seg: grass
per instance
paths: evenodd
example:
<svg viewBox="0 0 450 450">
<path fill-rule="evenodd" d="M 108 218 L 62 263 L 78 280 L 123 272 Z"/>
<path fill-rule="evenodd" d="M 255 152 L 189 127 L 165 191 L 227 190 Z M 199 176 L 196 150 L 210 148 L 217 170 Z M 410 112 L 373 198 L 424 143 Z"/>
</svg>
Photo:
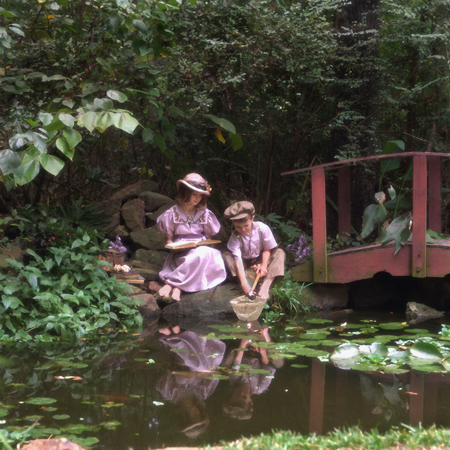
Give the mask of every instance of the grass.
<svg viewBox="0 0 450 450">
<path fill-rule="evenodd" d="M 329 450 L 342 449 L 380 450 L 391 449 L 404 450 L 415 449 L 428 450 L 445 449 L 450 447 L 446 444 L 450 442 L 450 429 L 439 429 L 434 426 L 427 428 L 420 426 L 416 428 L 405 425 L 401 428 L 394 428 L 388 433 L 382 434 L 375 430 L 364 432 L 357 427 L 337 430 L 323 436 L 311 435 L 305 436 L 285 431 L 281 432 L 275 431 L 273 433 L 250 438 L 245 438 L 229 443 L 222 443 L 222 450 L 270 450 L 275 449 L 280 450 L 285 449 L 312 450 L 325 449 Z"/>
</svg>

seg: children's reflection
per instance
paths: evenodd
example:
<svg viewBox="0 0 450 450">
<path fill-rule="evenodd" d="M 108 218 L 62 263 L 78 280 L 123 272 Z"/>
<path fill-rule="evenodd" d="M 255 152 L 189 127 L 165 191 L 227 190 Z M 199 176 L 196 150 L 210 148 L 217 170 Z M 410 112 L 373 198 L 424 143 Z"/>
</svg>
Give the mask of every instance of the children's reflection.
<svg viewBox="0 0 450 450">
<path fill-rule="evenodd" d="M 160 340 L 166 348 L 175 352 L 178 363 L 182 364 L 179 370 L 173 371 L 167 370 L 157 383 L 157 389 L 166 400 L 176 404 L 176 429 L 190 438 L 195 438 L 204 432 L 209 424 L 209 416 L 206 410 L 205 400 L 214 392 L 220 380 L 206 378 L 213 367 L 219 366 L 222 362 L 226 346 L 224 342 L 217 340 L 204 339 L 192 331 L 183 331 L 177 326 L 158 330 L 163 335 Z"/>
<path fill-rule="evenodd" d="M 223 411 L 229 416 L 235 419 L 242 420 L 247 420 L 251 418 L 253 414 L 253 403 L 252 396 L 261 394 L 267 390 L 274 376 L 276 369 L 281 367 L 284 363 L 284 359 L 276 356 L 270 349 L 258 345 L 258 341 L 247 339 L 241 340 L 239 349 L 233 351 L 227 358 L 226 364 L 231 364 L 235 371 L 230 377 L 230 383 L 234 388 L 230 398 L 223 404 Z M 257 333 L 263 338 L 265 342 L 271 342 L 268 327 L 265 327 Z"/>
</svg>

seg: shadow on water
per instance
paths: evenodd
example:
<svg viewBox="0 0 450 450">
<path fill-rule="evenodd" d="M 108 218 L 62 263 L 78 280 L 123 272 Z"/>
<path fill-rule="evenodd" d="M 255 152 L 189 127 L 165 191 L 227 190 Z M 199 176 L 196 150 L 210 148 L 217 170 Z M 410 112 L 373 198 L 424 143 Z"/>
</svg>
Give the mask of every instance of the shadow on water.
<svg viewBox="0 0 450 450">
<path fill-rule="evenodd" d="M 314 319 L 289 320 L 270 327 L 259 322 L 245 323 L 183 320 L 176 324 L 149 322 L 139 335 L 104 340 L 92 345 L 81 341 L 76 348 L 49 348 L 35 344 L 34 349 L 3 347 L 0 368 L 2 377 L 0 419 L 8 431 L 23 430 L 35 423 L 34 437 L 64 436 L 95 449 L 119 450 L 131 447 L 135 450 L 176 446 L 199 446 L 233 440 L 274 430 L 289 430 L 300 433 L 326 433 L 337 427 L 358 425 L 366 430 L 376 427 L 381 431 L 400 424 L 450 426 L 450 376 L 442 366 L 416 366 L 412 369 L 400 363 L 392 370 L 393 353 L 388 362 L 379 356 L 379 348 L 372 345 L 382 335 L 388 333 L 396 348 L 408 347 L 412 335 L 432 337 L 441 342 L 439 350 L 447 357 L 446 341 L 438 334 L 443 322 L 429 321 L 426 327 L 407 330 L 404 318 L 390 314 L 337 313 Z M 350 358 L 333 360 L 330 356 L 337 347 L 354 340 L 370 349 L 369 362 Z M 384 329 L 380 328 L 385 323 L 395 324 Z"/>
</svg>

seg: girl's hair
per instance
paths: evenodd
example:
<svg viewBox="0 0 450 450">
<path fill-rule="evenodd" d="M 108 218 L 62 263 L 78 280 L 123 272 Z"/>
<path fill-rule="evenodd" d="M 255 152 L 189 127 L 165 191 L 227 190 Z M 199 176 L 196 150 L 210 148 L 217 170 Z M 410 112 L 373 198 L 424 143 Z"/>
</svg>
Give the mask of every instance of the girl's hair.
<svg viewBox="0 0 450 450">
<path fill-rule="evenodd" d="M 176 201 L 179 205 L 188 204 L 192 193 L 196 192 L 190 189 L 185 185 L 180 183 L 178 186 L 178 195 L 176 199 Z M 202 198 L 200 202 L 196 205 L 196 209 L 198 210 L 202 210 L 206 209 L 207 206 L 206 195 L 202 195 Z"/>
</svg>

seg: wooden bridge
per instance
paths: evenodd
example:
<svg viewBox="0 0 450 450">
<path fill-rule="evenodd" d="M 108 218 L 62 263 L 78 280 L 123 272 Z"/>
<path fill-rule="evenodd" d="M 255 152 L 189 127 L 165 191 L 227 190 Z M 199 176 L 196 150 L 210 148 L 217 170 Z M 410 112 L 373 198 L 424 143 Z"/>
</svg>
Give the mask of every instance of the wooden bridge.
<svg viewBox="0 0 450 450">
<path fill-rule="evenodd" d="M 450 273 L 450 241 L 440 240 L 432 244 L 426 242 L 426 229 L 441 233 L 441 158 L 450 158 L 450 153 L 406 152 L 357 158 L 349 160 L 330 163 L 282 173 L 288 175 L 311 170 L 312 199 L 313 259 L 293 268 L 292 276 L 295 281 L 327 283 L 344 283 L 373 277 L 376 273 L 387 272 L 394 276 L 433 277 L 443 277 Z M 360 163 L 376 162 L 394 158 L 400 159 L 413 158 L 413 197 L 412 204 L 413 228 L 412 239 L 408 241 L 395 256 L 395 244 L 374 244 L 347 249 L 330 253 L 327 252 L 326 196 L 326 171 L 338 170 L 338 227 L 340 236 L 351 235 L 351 200 L 350 196 L 351 180 L 351 166 Z"/>
</svg>

